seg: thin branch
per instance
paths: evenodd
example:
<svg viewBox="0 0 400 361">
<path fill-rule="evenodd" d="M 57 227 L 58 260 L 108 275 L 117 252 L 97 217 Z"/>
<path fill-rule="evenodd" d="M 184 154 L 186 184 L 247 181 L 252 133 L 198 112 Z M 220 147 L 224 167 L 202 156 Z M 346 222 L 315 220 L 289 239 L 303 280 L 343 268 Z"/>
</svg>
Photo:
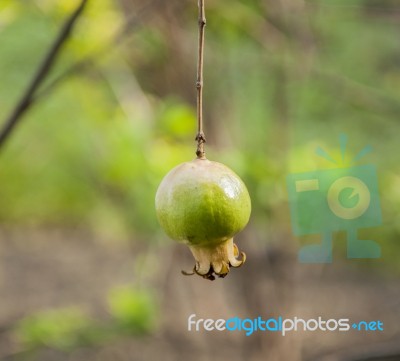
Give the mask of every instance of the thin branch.
<svg viewBox="0 0 400 361">
<path fill-rule="evenodd" d="M 199 24 L 199 34 L 198 55 L 198 59 L 197 80 L 196 84 L 197 92 L 197 110 L 198 132 L 195 140 L 198 142 L 196 154 L 199 159 L 205 159 L 204 143 L 206 142 L 205 136 L 203 130 L 203 79 L 204 57 L 205 25 L 206 27 L 205 8 L 205 0 L 198 0 L 199 14 L 198 22 Z"/>
<path fill-rule="evenodd" d="M 34 94 L 46 78 L 56 61 L 64 44 L 66 43 L 78 19 L 82 13 L 88 1 L 89 0 L 82 0 L 77 8 L 65 22 L 58 35 L 38 69 L 31 82 L 28 86 L 22 97 L 14 109 L 6 120 L 2 129 L 0 132 L 0 149 L 4 144 L 22 118 L 24 114 L 30 107 L 33 103 Z"/>
<path fill-rule="evenodd" d="M 36 93 L 33 99 L 34 103 L 46 95 L 60 84 L 71 75 L 76 74 L 88 68 L 93 67 L 93 64 L 100 58 L 110 53 L 110 50 L 121 44 L 132 31 L 140 26 L 146 18 L 151 9 L 165 1 L 163 0 L 153 0 L 144 6 L 133 15 L 129 17 L 120 30 L 118 30 L 112 40 L 107 44 L 95 50 L 89 55 L 77 61 L 49 82 L 46 86 Z"/>
</svg>

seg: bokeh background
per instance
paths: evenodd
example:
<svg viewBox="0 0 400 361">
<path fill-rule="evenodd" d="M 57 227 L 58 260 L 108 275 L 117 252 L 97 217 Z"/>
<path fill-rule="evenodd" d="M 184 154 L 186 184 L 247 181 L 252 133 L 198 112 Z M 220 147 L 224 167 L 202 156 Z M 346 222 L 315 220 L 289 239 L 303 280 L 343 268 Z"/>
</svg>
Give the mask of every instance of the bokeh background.
<svg viewBox="0 0 400 361">
<path fill-rule="evenodd" d="M 154 194 L 163 176 L 176 164 L 195 158 L 196 110 L 197 0 L 140 1 L 136 0 L 97 0 L 88 2 L 51 73 L 39 90 L 33 104 L 0 151 L 0 360 L 64 361 L 217 360 L 293 361 L 308 360 L 400 360 L 400 213 L 400 121 L 400 3 L 395 0 L 207 0 L 205 80 L 205 126 L 208 158 L 227 164 L 243 178 L 252 197 L 253 209 L 250 224 L 235 240 L 249 256 L 244 268 L 233 270 L 226 279 L 210 282 L 199 278 L 181 276 L 180 269 L 191 270 L 194 261 L 188 249 L 169 240 L 157 224 L 154 208 Z M 302 244 L 319 242 L 319 235 L 299 237 L 292 236 L 285 179 L 288 174 L 332 167 L 330 162 L 314 154 L 319 145 L 336 158 L 340 156 L 339 135 L 345 133 L 349 138 L 346 159 L 350 159 L 368 144 L 375 150 L 358 163 L 377 165 L 383 218 L 382 226 L 359 231 L 360 238 L 377 240 L 383 249 L 380 260 L 347 260 L 345 232 L 334 234 L 334 263 L 327 265 L 306 265 L 297 263 L 297 251 Z M 15 107 L 64 22 L 79 4 L 77 0 L 1 0 L 0 5 L 0 127 Z M 200 318 L 258 317 L 347 318 L 384 321 L 384 332 L 298 332 L 285 335 L 258 332 L 247 338 L 242 332 L 187 332 L 187 317 L 194 312 Z"/>
</svg>

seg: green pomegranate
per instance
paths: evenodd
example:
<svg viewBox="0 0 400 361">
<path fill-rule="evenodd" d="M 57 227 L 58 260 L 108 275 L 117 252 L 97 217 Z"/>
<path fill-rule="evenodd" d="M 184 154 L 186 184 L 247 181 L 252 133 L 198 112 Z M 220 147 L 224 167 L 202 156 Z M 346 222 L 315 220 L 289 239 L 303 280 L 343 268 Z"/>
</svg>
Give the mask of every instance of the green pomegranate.
<svg viewBox="0 0 400 361">
<path fill-rule="evenodd" d="M 245 253 L 241 254 L 242 258 L 238 260 L 239 252 L 237 247 L 233 242 L 233 236 L 242 230 L 248 222 L 251 211 L 251 201 L 246 187 L 242 181 L 231 169 L 220 163 L 200 158 L 181 164 L 170 171 L 161 182 L 156 195 L 156 210 L 158 219 L 165 232 L 173 239 L 188 245 L 196 261 L 195 267 L 191 273 L 182 272 L 187 275 L 197 274 L 207 279 L 214 280 L 215 276 L 224 277 L 228 274 L 230 267 L 240 267 L 245 261 Z"/>
</svg>

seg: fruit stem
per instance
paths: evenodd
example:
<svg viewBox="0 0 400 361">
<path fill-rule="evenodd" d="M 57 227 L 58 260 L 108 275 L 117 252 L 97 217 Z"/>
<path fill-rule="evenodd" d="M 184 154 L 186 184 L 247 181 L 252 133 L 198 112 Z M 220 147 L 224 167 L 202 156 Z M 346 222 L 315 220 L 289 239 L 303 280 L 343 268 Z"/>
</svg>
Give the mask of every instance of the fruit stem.
<svg viewBox="0 0 400 361">
<path fill-rule="evenodd" d="M 203 79 L 204 57 L 205 25 L 206 27 L 205 6 L 205 0 L 198 0 L 199 16 L 198 20 L 199 28 L 198 51 L 198 60 L 197 79 L 196 83 L 197 93 L 197 119 L 198 131 L 195 139 L 197 142 L 197 149 L 196 154 L 198 159 L 205 159 L 205 155 L 204 144 L 206 140 L 203 130 Z"/>
</svg>

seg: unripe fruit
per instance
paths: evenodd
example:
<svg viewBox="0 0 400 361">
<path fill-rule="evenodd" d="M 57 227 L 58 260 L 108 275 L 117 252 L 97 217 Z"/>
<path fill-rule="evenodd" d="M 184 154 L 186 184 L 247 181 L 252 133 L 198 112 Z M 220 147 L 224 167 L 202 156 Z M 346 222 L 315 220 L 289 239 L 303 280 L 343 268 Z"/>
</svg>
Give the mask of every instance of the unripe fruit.
<svg viewBox="0 0 400 361">
<path fill-rule="evenodd" d="M 223 277 L 228 274 L 230 266 L 238 267 L 244 263 L 245 259 L 244 252 L 241 260 L 237 259 L 239 252 L 233 241 L 233 236 L 242 230 L 248 222 L 251 210 L 251 203 L 249 194 L 243 182 L 231 169 L 220 163 L 210 161 L 206 159 L 195 159 L 195 160 L 178 165 L 165 176 L 158 189 L 156 196 L 156 210 L 158 219 L 165 232 L 173 239 L 188 245 L 196 261 L 192 274 L 196 273 L 207 279 L 215 280 L 214 274 Z"/>
</svg>

